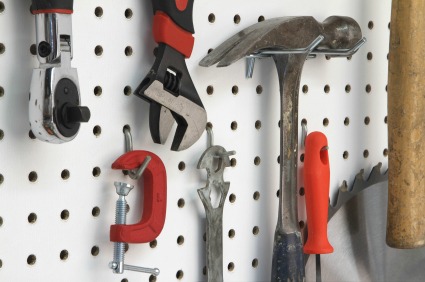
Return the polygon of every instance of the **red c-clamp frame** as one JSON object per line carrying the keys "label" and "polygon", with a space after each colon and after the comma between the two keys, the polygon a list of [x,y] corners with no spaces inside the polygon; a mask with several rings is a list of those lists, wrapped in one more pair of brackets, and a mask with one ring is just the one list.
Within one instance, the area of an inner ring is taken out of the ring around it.
{"label": "red c-clamp frame", "polygon": [[110,241],[114,242],[137,243],[145,243],[150,242],[159,236],[164,226],[166,214],[167,184],[167,180],[165,167],[162,161],[158,156],[151,152],[140,150],[134,150],[126,153],[118,158],[112,165],[112,169],[127,170],[138,169],[147,156],[152,158],[143,174],[144,188],[144,192],[143,211],[141,219],[138,223],[126,225],[120,224],[111,225],[110,230]]}

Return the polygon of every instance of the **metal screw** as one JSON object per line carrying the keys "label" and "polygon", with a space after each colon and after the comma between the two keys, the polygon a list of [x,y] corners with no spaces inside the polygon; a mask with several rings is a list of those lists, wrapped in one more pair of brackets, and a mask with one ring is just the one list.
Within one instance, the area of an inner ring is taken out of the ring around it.
{"label": "metal screw", "polygon": [[252,78],[255,64],[255,57],[247,57],[246,60],[246,78]]}
{"label": "metal screw", "polygon": [[[126,208],[127,202],[125,198],[134,187],[134,186],[126,183],[118,182],[114,182],[115,188],[116,186],[116,191],[119,196],[118,200],[116,202],[116,211],[115,224],[126,224]],[[114,242],[114,253],[113,262],[109,263],[109,267],[114,271],[112,272],[122,274],[124,270],[124,263],[125,243],[121,242]]]}

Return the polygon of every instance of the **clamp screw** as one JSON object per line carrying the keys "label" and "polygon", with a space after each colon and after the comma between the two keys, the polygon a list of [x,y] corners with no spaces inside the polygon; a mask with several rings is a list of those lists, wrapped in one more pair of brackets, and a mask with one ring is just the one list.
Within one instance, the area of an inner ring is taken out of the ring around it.
{"label": "clamp screw", "polygon": [[[134,186],[126,183],[120,182],[114,182],[115,188],[116,186],[116,191],[119,196],[118,200],[116,202],[116,211],[115,224],[126,224],[126,208],[127,202],[125,198],[134,187]],[[124,263],[125,243],[121,242],[114,242],[114,253],[113,262],[109,263],[109,267],[114,271],[112,272],[122,274],[124,270]]]}

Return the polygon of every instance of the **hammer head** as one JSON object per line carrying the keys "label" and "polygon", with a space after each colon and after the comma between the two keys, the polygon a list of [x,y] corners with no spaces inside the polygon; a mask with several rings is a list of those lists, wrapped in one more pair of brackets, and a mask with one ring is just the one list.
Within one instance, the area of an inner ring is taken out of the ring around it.
{"label": "hammer head", "polygon": [[320,23],[310,16],[302,16],[300,17],[283,17],[270,19],[253,25],[243,30],[227,40],[207,55],[198,65],[207,67],[218,63],[218,67],[225,67],[244,57],[263,50],[272,49],[294,49],[305,48],[316,39],[319,35],[323,35],[324,39],[318,46],[318,48],[340,49],[348,49],[353,47],[362,37],[361,28],[354,19],[348,17],[334,16],[329,17],[322,23]]}

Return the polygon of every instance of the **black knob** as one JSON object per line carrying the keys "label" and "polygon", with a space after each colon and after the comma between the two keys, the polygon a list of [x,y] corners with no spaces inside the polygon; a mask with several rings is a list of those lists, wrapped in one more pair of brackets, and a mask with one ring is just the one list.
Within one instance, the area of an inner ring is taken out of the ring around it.
{"label": "black knob", "polygon": [[50,55],[52,51],[52,47],[51,46],[48,42],[44,41],[43,41],[39,43],[38,48],[38,52],[40,56],[40,57],[44,58]]}

